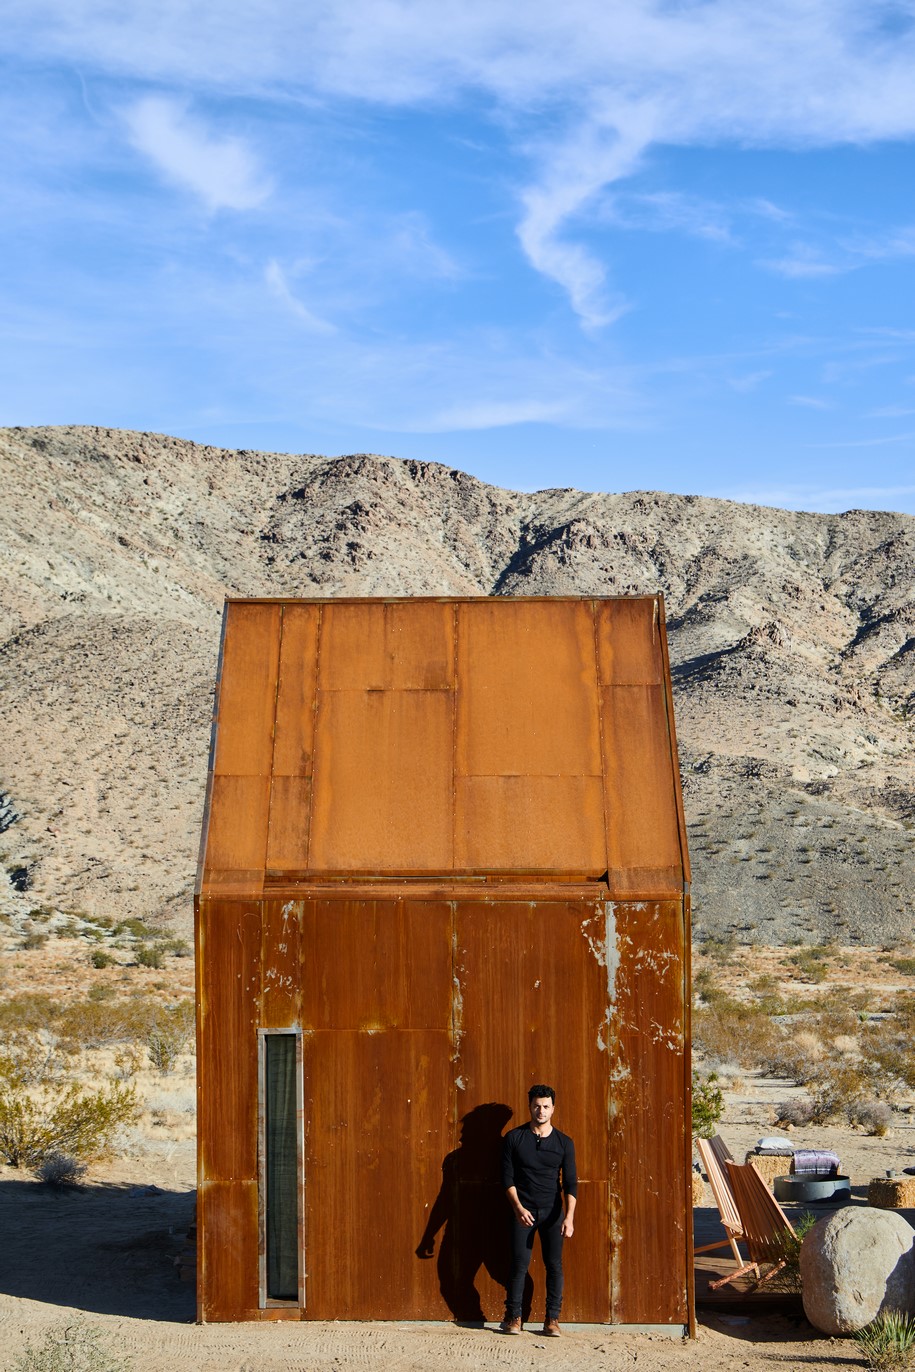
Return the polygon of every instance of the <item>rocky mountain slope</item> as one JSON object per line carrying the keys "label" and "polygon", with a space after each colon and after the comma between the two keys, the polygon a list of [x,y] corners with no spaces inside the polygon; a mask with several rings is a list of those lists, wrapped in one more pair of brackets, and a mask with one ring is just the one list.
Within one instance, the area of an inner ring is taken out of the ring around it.
{"label": "rocky mountain slope", "polygon": [[224,595],[665,593],[699,929],[762,942],[827,938],[874,943],[910,936],[915,922],[915,517],[859,511],[829,517],[656,493],[509,492],[436,464],[365,455],[337,459],[217,450],[158,435],[70,427],[0,430],[0,899],[9,909],[48,904],[60,909],[188,920],[206,769],[213,681]]}

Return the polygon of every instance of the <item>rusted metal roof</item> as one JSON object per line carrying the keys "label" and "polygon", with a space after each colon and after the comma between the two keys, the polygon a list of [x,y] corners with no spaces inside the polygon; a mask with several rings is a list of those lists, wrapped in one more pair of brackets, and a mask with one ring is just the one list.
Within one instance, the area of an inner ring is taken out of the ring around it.
{"label": "rusted metal roof", "polygon": [[518,598],[236,601],[227,602],[198,894],[253,896],[304,883],[403,879],[603,882],[611,895],[660,899],[682,896],[688,872],[661,596],[610,599]]}

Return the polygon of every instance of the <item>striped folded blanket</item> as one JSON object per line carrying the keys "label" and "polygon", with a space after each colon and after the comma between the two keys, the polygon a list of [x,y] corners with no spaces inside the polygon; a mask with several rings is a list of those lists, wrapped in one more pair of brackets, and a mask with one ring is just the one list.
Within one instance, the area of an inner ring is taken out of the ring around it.
{"label": "striped folded blanket", "polygon": [[839,1171],[840,1162],[838,1154],[831,1150],[799,1150],[794,1151],[792,1170],[794,1174],[817,1174],[827,1177],[835,1177]]}

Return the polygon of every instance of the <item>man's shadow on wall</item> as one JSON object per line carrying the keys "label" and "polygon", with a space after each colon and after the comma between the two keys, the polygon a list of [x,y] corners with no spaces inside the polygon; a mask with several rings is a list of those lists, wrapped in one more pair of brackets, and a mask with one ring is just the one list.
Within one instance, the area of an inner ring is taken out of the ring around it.
{"label": "man's shadow on wall", "polygon": [[[485,1314],[476,1285],[477,1275],[483,1268],[500,1287],[507,1288],[510,1266],[509,1231],[510,1210],[501,1183],[502,1131],[513,1115],[509,1105],[492,1102],[472,1108],[462,1119],[459,1146],[445,1157],[442,1166],[442,1182],[416,1252],[418,1257],[428,1260],[434,1256],[436,1235],[443,1229],[437,1264],[441,1295],[458,1322],[481,1324],[496,1313]],[[532,1294],[531,1278],[526,1279],[522,1310],[529,1312]]]}

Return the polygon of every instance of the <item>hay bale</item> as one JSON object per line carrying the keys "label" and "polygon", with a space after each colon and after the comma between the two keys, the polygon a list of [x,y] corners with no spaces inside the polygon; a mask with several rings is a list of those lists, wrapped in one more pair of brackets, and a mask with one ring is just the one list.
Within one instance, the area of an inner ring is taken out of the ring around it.
{"label": "hay bale", "polygon": [[895,1178],[879,1177],[871,1180],[868,1185],[868,1205],[883,1209],[915,1208],[915,1176]]}
{"label": "hay bale", "polygon": [[752,1165],[771,1189],[775,1177],[788,1174],[791,1169],[794,1154],[759,1154],[751,1150],[746,1153],[745,1163]]}
{"label": "hay bale", "polygon": [[695,1207],[704,1205],[706,1200],[706,1188],[704,1180],[700,1172],[693,1168],[691,1172],[692,1204]]}

